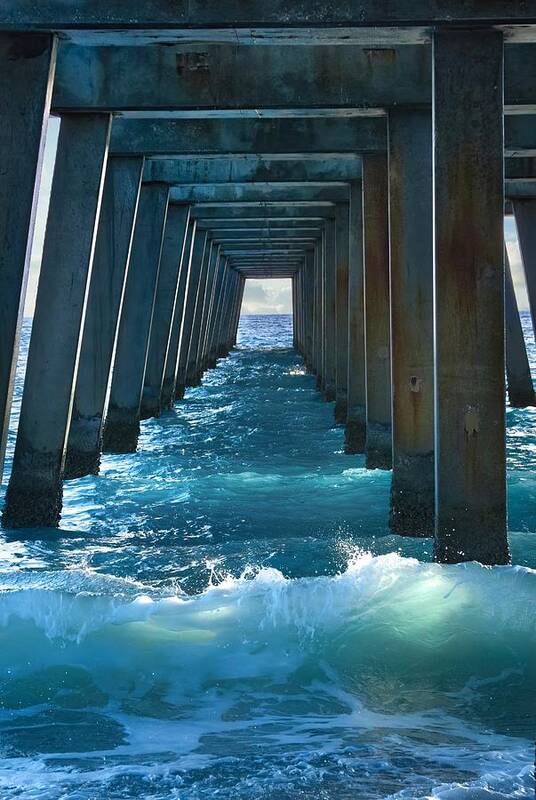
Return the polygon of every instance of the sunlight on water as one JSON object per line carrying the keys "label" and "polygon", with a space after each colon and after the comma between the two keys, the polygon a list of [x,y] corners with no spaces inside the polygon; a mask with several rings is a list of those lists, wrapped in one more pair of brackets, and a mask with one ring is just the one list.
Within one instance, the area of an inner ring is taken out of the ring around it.
{"label": "sunlight on water", "polygon": [[[511,548],[516,566],[489,569],[476,564],[442,567],[430,563],[431,542],[393,537],[386,528],[390,473],[365,471],[362,457],[343,455],[343,431],[333,425],[333,407],[323,402],[293,350],[290,317],[242,318],[238,347],[170,412],[143,424],[138,454],[104,457],[101,475],[67,483],[61,531],[35,531],[26,541],[4,531],[0,559],[0,798],[47,800],[119,799],[204,800],[208,798],[358,800],[438,798],[482,800],[533,797],[532,761],[536,696],[536,506],[534,409],[508,411]],[[22,392],[18,375],[14,419]]]}

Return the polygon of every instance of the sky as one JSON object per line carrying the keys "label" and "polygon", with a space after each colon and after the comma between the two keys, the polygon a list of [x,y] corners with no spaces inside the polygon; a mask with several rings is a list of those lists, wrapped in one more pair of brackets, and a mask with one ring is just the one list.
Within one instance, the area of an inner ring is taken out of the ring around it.
{"label": "sky", "polygon": [[[45,149],[42,178],[37,210],[35,232],[32,250],[30,275],[25,310],[25,316],[33,316],[40,263],[45,231],[55,154],[59,129],[59,118],[50,118]],[[263,280],[258,279],[247,281],[244,296],[242,314],[290,314],[292,305],[290,280],[275,279]],[[507,217],[505,221],[505,238],[509,255],[517,298],[520,310],[527,310],[528,306],[523,269],[517,239],[514,217]]]}

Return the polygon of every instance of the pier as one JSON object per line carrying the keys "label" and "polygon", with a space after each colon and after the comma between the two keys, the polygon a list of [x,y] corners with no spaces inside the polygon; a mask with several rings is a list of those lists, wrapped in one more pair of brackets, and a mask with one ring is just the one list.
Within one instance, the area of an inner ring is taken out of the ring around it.
{"label": "pier", "polygon": [[504,214],[515,214],[533,322],[536,314],[536,9],[523,1],[376,3],[220,0],[216,3],[132,3],[128,14],[120,0],[44,0],[39,4],[6,0],[0,9],[0,376],[1,462],[4,456],[48,119],[59,115],[61,125],[14,458],[2,518],[4,528],[56,527],[60,525],[63,481],[98,473],[102,453],[132,453],[138,446],[140,423],[174,406],[235,344],[245,282],[254,279],[292,279],[294,345],[345,434],[347,458],[362,454],[369,469],[392,470],[389,526],[400,536],[433,537],[436,561],[508,564],[505,421],[506,396],[514,408],[536,404],[504,239]]}

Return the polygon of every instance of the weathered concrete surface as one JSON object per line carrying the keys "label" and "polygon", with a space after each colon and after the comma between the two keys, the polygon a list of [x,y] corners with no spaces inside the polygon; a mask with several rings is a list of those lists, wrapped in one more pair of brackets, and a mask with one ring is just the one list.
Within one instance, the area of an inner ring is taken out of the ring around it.
{"label": "weathered concrete surface", "polygon": [[536,331],[536,198],[514,200],[512,204],[517,228],[519,244],[525,276],[533,327]]}
{"label": "weathered concrete surface", "polygon": [[202,310],[199,337],[196,360],[196,370],[201,379],[206,367],[205,359],[206,351],[206,342],[213,298],[214,284],[217,274],[221,248],[218,244],[214,242],[210,260],[208,266],[207,279],[206,283],[204,300]]}
{"label": "weathered concrete surface", "polygon": [[369,469],[392,469],[391,380],[390,335],[390,313],[388,171],[387,156],[366,156],[363,163],[364,274],[366,345],[365,351],[366,369],[366,403],[367,425],[365,449],[366,455],[366,464]]}
{"label": "weathered concrete surface", "polygon": [[148,183],[142,185],[132,247],[131,261],[126,284],[123,307],[119,328],[108,410],[104,429],[103,448],[104,452],[123,453],[135,452],[138,443],[140,416],[140,406],[146,366],[148,348],[168,204],[169,188],[165,183]]}
{"label": "weathered concrete surface", "polygon": [[362,193],[361,182],[354,182],[351,186],[350,201],[349,276],[348,358],[347,362],[348,380],[348,405],[345,435],[345,453],[352,454],[364,452],[366,432],[366,411],[364,339],[364,297],[363,274],[363,236]]}
{"label": "weathered concrete surface", "polygon": [[521,408],[536,405],[536,399],[531,375],[526,346],[517,303],[508,255],[505,248],[505,290],[506,362],[508,397],[511,406]]}
{"label": "weathered concrete surface", "polygon": [[314,324],[313,357],[312,366],[317,378],[317,387],[321,380],[323,335],[322,337],[323,318],[322,297],[322,239],[320,235],[319,240],[315,247],[314,253],[315,257],[314,264]]}
{"label": "weathered concrete surface", "polygon": [[113,354],[116,341],[126,280],[129,264],[143,168],[143,159],[139,157],[129,158],[111,157],[108,161],[91,277],[67,449],[64,479],[99,473],[104,413]]}
{"label": "weathered concrete surface", "polygon": [[77,115],[63,118],[60,132],[36,305],[29,351],[15,453],[2,520],[4,527],[26,528],[58,525],[61,516],[63,467],[78,361],[79,349],[85,313],[108,149],[111,115]]}
{"label": "weathered concrete surface", "polygon": [[0,478],[1,482],[15,373],[19,347],[20,331],[25,301],[37,197],[39,189],[43,149],[50,105],[57,46],[53,37],[41,34],[24,36],[0,34],[0,90],[2,123],[0,127],[0,395]]}
{"label": "weathered concrete surface", "polygon": [[502,35],[494,31],[468,32],[437,33],[434,40],[434,84],[435,322],[436,383],[435,390],[436,527],[435,558],[442,563],[476,560],[490,565],[509,561],[506,512],[504,308],[503,158]]}
{"label": "weathered concrete surface", "polygon": [[389,116],[390,242],[393,438],[393,468],[390,525],[395,533],[412,536],[432,536],[434,531],[433,394],[433,238],[432,215],[431,124],[431,114],[425,110],[395,110]]}
{"label": "weathered concrete surface", "polygon": [[[365,114],[377,109],[395,106],[431,105],[432,93],[431,48],[420,45],[395,47],[375,46],[372,39],[367,45],[319,46],[302,45],[298,49],[275,43],[268,48],[223,44],[193,43],[164,47],[156,45],[101,47],[60,44],[53,103],[57,110],[122,110],[130,116],[150,114],[154,116],[215,114],[229,116],[247,112],[276,116],[287,116],[307,109],[316,114]],[[505,52],[505,106],[530,107],[534,105],[533,87],[536,76],[536,49],[528,44],[510,45]]]}
{"label": "weathered concrete surface", "polygon": [[180,343],[175,398],[178,400],[182,399],[187,383],[187,374],[188,360],[192,335],[194,316],[203,260],[208,236],[207,232],[197,229],[194,234],[191,260],[182,326]]}
{"label": "weathered concrete surface", "polygon": [[346,422],[348,406],[347,392],[348,388],[348,327],[349,323],[348,306],[349,250],[349,203],[337,205],[335,229],[336,243],[335,247],[336,251],[336,299],[335,303],[336,323],[336,336],[335,353],[336,357],[335,370],[335,387],[336,393],[334,414],[336,423],[342,425]]}
{"label": "weathered concrete surface", "polygon": [[253,155],[298,153],[352,153],[385,151],[386,147],[386,120],[382,117],[364,118],[342,118],[334,120],[321,118],[271,119],[225,119],[143,120],[119,118],[115,121],[112,136],[111,151],[117,154],[174,155],[248,154]]}
{"label": "weathered concrete surface", "polygon": [[186,235],[184,239],[176,298],[172,322],[169,346],[166,360],[162,393],[162,408],[172,408],[175,399],[178,365],[179,350],[187,287],[188,283],[194,232],[196,228],[196,222],[190,217]]}
{"label": "weathered concrete surface", "polygon": [[160,415],[162,408],[162,393],[165,369],[171,333],[171,328],[179,281],[179,273],[186,231],[188,225],[190,211],[189,206],[170,204],[168,208],[155,299],[140,412],[141,420]]}
{"label": "weathered concrete surface", "polygon": [[[304,3],[297,0],[276,0],[268,5],[262,0],[211,0],[170,5],[168,0],[153,0],[126,10],[123,0],[76,0],[67,4],[62,0],[49,0],[41,6],[37,23],[33,0],[4,0],[0,14],[0,26],[33,29],[47,27],[68,32],[71,37],[89,38],[117,44],[119,27],[124,41],[129,31],[133,40],[174,41],[171,33],[183,31],[183,36],[191,41],[195,34],[209,40],[218,39],[222,32],[228,33],[228,41],[235,42],[248,35],[247,41],[258,43],[271,42],[278,36],[290,42],[331,41],[353,41],[352,36],[359,37],[360,29],[385,28],[389,30],[375,34],[382,43],[397,41],[427,41],[431,32],[424,26],[477,26],[497,24],[535,26],[536,13],[531,5],[521,0],[488,0],[484,5],[478,0],[431,2],[427,0],[414,0],[410,3],[379,3],[375,0],[364,0],[357,6],[350,0],[341,0],[335,5],[319,3]],[[364,42],[370,44],[371,32],[364,29]],[[522,32],[526,36],[532,33],[524,28]]]}
{"label": "weathered concrete surface", "polygon": [[358,180],[362,175],[361,158],[355,154],[332,155],[328,158],[311,155],[306,158],[295,159],[287,156],[259,156],[213,157],[194,159],[156,159],[147,161],[144,176],[146,180],[161,180],[177,186],[196,184],[284,182],[325,181],[341,181]]}

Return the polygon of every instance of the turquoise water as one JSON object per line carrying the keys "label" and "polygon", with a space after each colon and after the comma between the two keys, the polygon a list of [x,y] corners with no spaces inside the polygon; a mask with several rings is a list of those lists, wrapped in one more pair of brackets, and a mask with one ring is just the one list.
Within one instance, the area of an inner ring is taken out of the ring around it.
{"label": "turquoise water", "polygon": [[[0,541],[0,799],[50,800],[236,798],[240,800],[430,798],[487,800],[533,797],[534,724],[536,701],[536,548],[535,409],[508,411],[509,441],[510,540],[515,566],[487,568],[474,564],[441,567],[430,563],[431,542],[392,537],[387,530],[389,473],[365,471],[362,457],[343,455],[343,430],[333,426],[333,407],[323,402],[291,346],[290,317],[246,317],[241,320],[238,348],[171,412],[143,424],[139,452],[130,456],[105,456],[101,475],[67,483],[61,531],[32,531],[28,539],[5,530]],[[19,374],[13,420],[22,390]]]}

